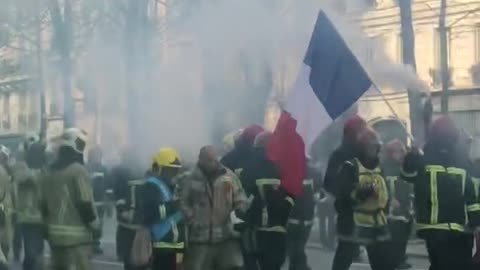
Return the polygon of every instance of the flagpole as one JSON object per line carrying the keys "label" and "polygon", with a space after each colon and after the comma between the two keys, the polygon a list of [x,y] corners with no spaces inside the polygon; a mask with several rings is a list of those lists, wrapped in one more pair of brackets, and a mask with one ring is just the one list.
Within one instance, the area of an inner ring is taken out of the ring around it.
{"label": "flagpole", "polygon": [[405,130],[406,133],[410,139],[412,143],[416,140],[415,139],[413,135],[409,132],[405,124],[400,118],[398,114],[396,112],[391,104],[387,99],[384,94],[376,84],[372,82],[372,85],[377,92],[381,95],[382,99],[390,110],[391,112],[397,120],[399,120],[400,123]]}

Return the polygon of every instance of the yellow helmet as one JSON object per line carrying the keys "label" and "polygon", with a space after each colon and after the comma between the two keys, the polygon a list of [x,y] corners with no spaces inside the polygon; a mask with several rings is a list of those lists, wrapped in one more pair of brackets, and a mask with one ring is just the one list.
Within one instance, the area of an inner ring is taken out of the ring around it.
{"label": "yellow helmet", "polygon": [[168,167],[179,168],[181,167],[180,158],[180,157],[176,150],[172,148],[163,148],[159,150],[159,151],[153,158],[153,162],[155,163],[160,167]]}

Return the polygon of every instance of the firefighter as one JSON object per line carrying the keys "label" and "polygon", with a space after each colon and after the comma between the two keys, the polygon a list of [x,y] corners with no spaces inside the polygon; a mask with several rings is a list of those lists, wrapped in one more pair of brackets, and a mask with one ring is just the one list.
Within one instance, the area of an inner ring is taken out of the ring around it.
{"label": "firefighter", "polygon": [[[327,224],[324,222],[320,224],[320,231],[328,231],[327,235],[332,235],[334,232],[331,226],[335,217],[334,212],[332,211],[330,203],[335,196],[335,192],[338,173],[340,168],[344,162],[353,158],[354,158],[354,150],[356,137],[361,130],[367,127],[367,123],[364,119],[357,115],[354,115],[347,119],[344,125],[342,143],[330,156],[324,178],[323,185],[323,189],[327,192],[324,203],[326,203],[325,207],[320,209],[325,211],[318,215],[325,216],[328,221],[328,229],[324,228]],[[355,261],[361,261],[361,250],[359,245],[355,252]]]}
{"label": "firefighter", "polygon": [[[263,131],[262,127],[258,125],[251,125],[243,129],[238,131],[230,137],[234,141],[234,146],[232,150],[225,155],[221,160],[222,164],[233,171],[239,176],[241,172],[249,161],[250,157],[253,147],[254,141],[256,136]],[[241,245],[245,268],[245,269],[250,270],[257,270],[258,268],[256,261],[253,255],[249,254],[245,245],[245,241],[242,241],[242,245]],[[247,232],[242,235],[248,238],[248,234]],[[241,228],[240,231],[245,228]]]}
{"label": "firefighter", "polygon": [[371,128],[364,128],[357,136],[354,148],[354,156],[343,163],[339,172],[336,185],[336,198],[335,205],[338,215],[337,220],[338,244],[333,263],[332,270],[345,270],[349,269],[353,261],[358,244],[365,245],[372,270],[395,270],[395,264],[389,257],[391,253],[389,246],[389,235],[387,219],[388,190],[383,176],[379,167],[379,159],[380,143],[377,135]]}
{"label": "firefighter", "polygon": [[288,253],[290,263],[289,268],[291,270],[310,270],[305,252],[306,245],[309,238],[313,223],[316,201],[319,196],[321,173],[313,164],[309,163],[307,171],[307,177],[304,181],[304,193],[295,199],[295,205],[288,220]]}
{"label": "firefighter", "polygon": [[43,268],[43,253],[44,247],[45,229],[42,218],[40,208],[40,183],[41,175],[45,172],[46,166],[46,157],[45,153],[46,145],[39,141],[39,136],[28,136],[24,143],[24,161],[20,160],[16,163],[12,171],[18,199],[16,203],[17,213],[17,222],[21,231],[21,235],[23,239],[24,253],[23,270],[34,270]]}
{"label": "firefighter", "polygon": [[286,244],[287,222],[294,204],[294,200],[280,185],[280,174],[275,164],[267,158],[265,149],[271,137],[271,133],[267,132],[262,132],[255,138],[254,149],[249,162],[240,175],[241,180],[251,203],[246,215],[242,218],[249,226],[253,227],[252,243],[257,243],[251,246],[249,250],[255,254],[260,269],[265,270],[279,270],[285,261],[287,249]]}
{"label": "firefighter", "polygon": [[459,132],[452,120],[446,116],[442,116],[431,124],[426,144],[421,155],[419,150],[414,150],[407,154],[403,167],[402,178],[414,184],[417,233],[419,237],[425,240],[432,270],[445,269],[470,269],[472,262],[473,236],[470,229],[480,226],[480,206],[475,196],[475,186],[472,181],[470,164],[466,155],[463,151],[457,151]]}
{"label": "firefighter", "polygon": [[91,254],[94,236],[99,233],[99,224],[94,204],[93,193],[88,172],[84,166],[84,153],[87,135],[84,131],[76,128],[71,128],[64,131],[61,137],[56,161],[50,167],[48,171],[41,180],[41,209],[43,218],[47,227],[47,239],[51,248],[52,260],[52,269],[62,270],[67,269],[87,270],[94,269],[91,260]]}
{"label": "firefighter", "polygon": [[8,257],[9,251],[13,236],[12,216],[13,210],[13,205],[11,189],[11,182],[9,173],[9,169],[8,165],[10,156],[10,151],[5,145],[0,145],[0,270],[8,269]]}
{"label": "firefighter", "polygon": [[239,174],[244,167],[249,158],[250,153],[253,146],[254,142],[256,136],[263,131],[262,127],[258,125],[252,125],[245,128],[238,137],[235,141],[234,149],[229,152],[221,159],[221,163],[226,167],[235,172]]}
{"label": "firefighter", "polygon": [[407,262],[406,250],[413,223],[413,211],[412,207],[413,188],[411,184],[401,179],[400,174],[401,169],[406,153],[406,147],[400,140],[394,139],[386,144],[384,148],[384,157],[382,161],[382,169],[384,173],[391,199],[389,207],[389,213],[388,217],[390,230],[392,237],[392,253],[395,255],[396,269],[409,269],[413,266]]}
{"label": "firefighter", "polygon": [[141,211],[136,211],[137,207],[141,206],[142,187],[146,182],[143,171],[140,167],[132,149],[126,148],[122,154],[121,164],[113,168],[110,174],[111,181],[113,185],[116,208],[117,222],[116,245],[116,250],[118,258],[123,262],[125,270],[134,270],[139,268],[132,265],[130,255],[136,231],[142,228],[142,217],[140,217]]}
{"label": "firefighter", "polygon": [[[87,170],[89,171],[92,184],[95,203],[97,213],[100,223],[100,229],[103,230],[103,225],[105,212],[106,202],[107,178],[107,168],[103,165],[102,160],[102,154],[101,150],[99,146],[95,146],[89,151],[88,156]],[[101,247],[100,238],[95,239],[94,254],[103,254],[103,251]]]}
{"label": "firefighter", "polygon": [[153,161],[151,169],[151,177],[148,178],[144,187],[143,200],[143,207],[144,225],[151,230],[153,243],[153,252],[152,265],[151,269],[156,270],[162,269],[175,270],[183,261],[183,256],[185,245],[185,237],[184,218],[179,208],[176,197],[174,196],[176,188],[173,180],[181,168],[180,157],[174,149],[170,148],[163,148],[153,157]]}
{"label": "firefighter", "polygon": [[236,175],[221,164],[218,159],[216,151],[212,146],[204,146],[200,151],[197,165],[191,170],[179,176],[180,190],[180,204],[188,225],[188,246],[185,257],[185,270],[206,270],[210,269],[227,270],[243,269],[243,260],[240,245],[233,232],[231,215],[235,211],[245,210],[246,200],[243,190]]}

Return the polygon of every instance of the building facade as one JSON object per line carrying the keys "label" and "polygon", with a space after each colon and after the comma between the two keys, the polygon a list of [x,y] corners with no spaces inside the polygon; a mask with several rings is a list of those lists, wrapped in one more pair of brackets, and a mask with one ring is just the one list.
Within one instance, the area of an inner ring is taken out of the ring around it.
{"label": "building facade", "polygon": [[[474,137],[480,137],[479,91],[480,79],[480,16],[480,1],[470,0],[448,0],[446,14],[448,63],[449,67],[449,113],[466,132]],[[440,1],[422,0],[412,0],[412,19],[415,37],[415,50],[417,73],[420,78],[428,84],[433,98],[434,112],[440,113],[440,97],[441,85],[440,66],[441,60],[439,30]],[[380,40],[386,53],[392,61],[402,63],[402,45],[400,17],[400,9],[396,0],[364,1],[365,6],[371,9],[362,16],[362,26],[370,38]],[[377,97],[366,97],[362,102],[362,111],[369,114],[389,114],[388,110],[381,104],[382,100]],[[399,115],[408,123],[408,101],[406,93],[396,93],[387,98],[392,101]]]}

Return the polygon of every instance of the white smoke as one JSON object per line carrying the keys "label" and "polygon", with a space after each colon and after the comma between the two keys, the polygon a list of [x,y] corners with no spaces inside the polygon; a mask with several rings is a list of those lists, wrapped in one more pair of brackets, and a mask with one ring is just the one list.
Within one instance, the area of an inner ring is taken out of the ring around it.
{"label": "white smoke", "polygon": [[[388,87],[398,90],[427,88],[408,67],[394,63],[386,56],[381,44],[376,44],[364,34],[357,20],[337,14],[334,8],[340,0],[307,0],[301,1],[285,0],[263,1],[255,0],[195,1],[171,0],[167,6],[167,14],[184,14],[174,19],[159,18],[153,28],[152,40],[146,48],[149,60],[140,59],[149,65],[140,72],[144,79],[137,79],[135,87],[139,97],[137,112],[139,128],[132,131],[139,139],[131,144],[141,150],[140,156],[149,157],[162,146],[173,146],[179,149],[187,159],[194,159],[200,147],[213,142],[212,126],[218,120],[209,111],[215,111],[223,117],[223,125],[232,130],[257,120],[240,118],[242,114],[259,108],[263,93],[259,93],[259,103],[253,98],[245,98],[245,88],[249,87],[248,80],[253,80],[257,83],[267,79],[268,75],[263,74],[266,62],[272,66],[273,76],[272,96],[277,98],[276,92],[288,89],[292,86],[302,61],[319,9],[324,9],[353,52],[379,87]],[[102,146],[118,156],[118,150],[125,142],[128,96],[125,85],[126,74],[124,49],[126,28],[121,9],[115,5],[125,5],[129,1],[94,0],[87,3],[96,8],[95,12],[86,13],[92,16],[98,13],[103,22],[95,26],[91,40],[79,42],[84,51],[75,55],[76,72],[88,82],[97,93],[95,97],[99,102],[101,138]],[[238,71],[238,61],[247,58],[247,70],[256,76],[246,78],[245,71]],[[372,46],[376,49],[373,62],[366,64],[364,52]],[[215,81],[221,95],[206,91],[208,81]],[[192,11],[185,15],[181,9],[190,7]],[[229,110],[232,105],[244,109],[235,111]],[[103,14],[106,9],[109,16]]]}

